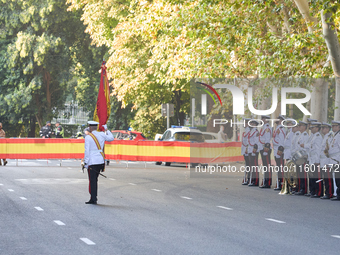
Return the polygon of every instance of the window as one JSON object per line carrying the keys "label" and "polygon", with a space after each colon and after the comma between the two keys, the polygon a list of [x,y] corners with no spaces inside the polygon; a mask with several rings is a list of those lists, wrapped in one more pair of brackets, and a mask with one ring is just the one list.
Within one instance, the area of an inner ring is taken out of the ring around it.
{"label": "window", "polygon": [[162,139],[162,140],[166,140],[170,139],[171,135],[171,131],[166,131],[163,136]]}

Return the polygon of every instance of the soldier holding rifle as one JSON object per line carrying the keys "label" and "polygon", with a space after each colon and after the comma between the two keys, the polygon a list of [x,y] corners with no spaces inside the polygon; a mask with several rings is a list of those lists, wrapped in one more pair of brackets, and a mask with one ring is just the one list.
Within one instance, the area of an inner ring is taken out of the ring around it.
{"label": "soldier holding rifle", "polygon": [[320,133],[321,126],[321,122],[311,122],[310,125],[311,134],[310,138],[306,144],[299,145],[306,150],[308,154],[309,167],[305,169],[308,173],[309,177],[309,187],[310,193],[305,194],[313,198],[317,198],[321,197],[323,191],[322,184],[319,180],[321,180],[321,174],[319,166],[320,166],[320,156],[322,141],[322,137]]}
{"label": "soldier holding rifle", "polygon": [[[308,188],[307,179],[307,174],[304,168],[305,168],[305,164],[301,165],[297,165],[296,167],[296,171],[298,172],[298,179],[297,192],[293,193],[296,195],[303,195],[307,193],[307,186]],[[302,149],[301,145],[307,143],[309,139],[309,136],[307,130],[308,123],[300,120],[299,125],[299,130],[301,134],[300,135],[297,141],[296,147],[296,151],[298,151]]]}
{"label": "soldier holding rifle", "polygon": [[249,168],[250,164],[249,160],[249,156],[247,148],[248,146],[248,137],[250,130],[249,126],[248,125],[248,121],[251,119],[249,118],[245,118],[244,121],[245,129],[242,135],[242,141],[241,150],[241,154],[244,156],[246,169],[244,178],[242,184],[243,185],[248,185],[249,183],[249,174],[250,176]]}
{"label": "soldier holding rifle", "polygon": [[331,141],[333,134],[334,133],[330,132],[331,129],[331,125],[327,123],[323,122],[322,125],[322,134],[324,135],[321,147],[320,160],[320,167],[322,175],[323,182],[325,188],[324,193],[321,199],[329,199],[333,197],[334,189],[333,184],[333,180],[330,166],[328,163],[329,160],[326,154],[328,155],[330,141]]}
{"label": "soldier holding rifle", "polygon": [[272,172],[270,168],[270,161],[271,151],[270,143],[272,136],[272,129],[268,123],[268,119],[270,119],[270,116],[266,115],[262,115],[261,119],[264,123],[260,131],[259,141],[260,143],[260,152],[262,160],[262,165],[265,166],[264,171],[264,178],[263,185],[259,187],[262,188],[269,188],[271,187],[272,177]]}
{"label": "soldier holding rifle", "polygon": [[248,137],[248,150],[250,161],[250,166],[251,170],[250,175],[250,182],[247,186],[259,186],[259,173],[258,164],[259,144],[259,131],[257,130],[257,126],[259,123],[255,120],[251,120],[250,125],[249,125],[251,130],[250,131]]}
{"label": "soldier holding rifle", "polygon": [[282,186],[283,178],[284,156],[284,142],[286,135],[282,122],[282,121],[286,119],[281,115],[278,116],[279,121],[275,122],[277,126],[273,134],[273,139],[274,155],[276,163],[276,165],[279,169],[277,175],[277,183],[276,188],[273,189],[276,190],[281,190]]}
{"label": "soldier holding rifle", "polygon": [[328,158],[329,156],[329,162],[332,166],[332,172],[334,172],[336,184],[337,186],[337,196],[333,198],[332,197],[332,201],[340,201],[340,172],[339,174],[340,168],[340,134],[339,136],[340,128],[340,121],[332,121],[332,130],[334,134],[330,142],[328,151],[326,148],[325,153]]}

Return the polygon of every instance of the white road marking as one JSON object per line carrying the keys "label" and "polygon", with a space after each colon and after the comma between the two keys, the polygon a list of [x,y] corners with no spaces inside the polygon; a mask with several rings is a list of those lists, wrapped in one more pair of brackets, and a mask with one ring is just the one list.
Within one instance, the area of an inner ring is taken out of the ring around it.
{"label": "white road marking", "polygon": [[340,235],[330,235],[335,238],[339,238],[340,240]]}
{"label": "white road marking", "polygon": [[90,245],[94,245],[96,244],[87,238],[80,238],[80,240],[81,240],[87,244]]}
{"label": "white road marking", "polygon": [[161,192],[161,190],[155,189],[150,189],[157,192]]}
{"label": "white road marking", "polygon": [[131,183],[128,184],[132,185],[136,185],[137,184]]}
{"label": "white road marking", "polygon": [[227,210],[232,210],[234,209],[222,206],[216,206],[219,208]]}
{"label": "white road marking", "polygon": [[274,219],[268,218],[266,218],[266,220],[278,223],[286,223],[286,222]]}
{"label": "white road marking", "polygon": [[181,196],[181,198],[189,200],[193,199],[192,198],[184,196]]}
{"label": "white road marking", "polygon": [[54,221],[57,225],[61,225],[59,226],[66,225],[64,223],[58,220],[54,220]]}
{"label": "white road marking", "polygon": [[0,184],[0,186],[3,186],[3,184]]}
{"label": "white road marking", "polygon": [[20,199],[25,200],[26,200],[28,199],[24,197],[20,197]]}
{"label": "white road marking", "polygon": [[45,211],[40,207],[34,207],[36,210],[41,211]]}
{"label": "white road marking", "polygon": [[111,180],[115,180],[117,179],[109,178]]}
{"label": "white road marking", "polygon": [[67,169],[71,169],[73,168],[68,167]]}
{"label": "white road marking", "polygon": [[8,189],[8,191],[13,192],[15,191],[12,189]]}

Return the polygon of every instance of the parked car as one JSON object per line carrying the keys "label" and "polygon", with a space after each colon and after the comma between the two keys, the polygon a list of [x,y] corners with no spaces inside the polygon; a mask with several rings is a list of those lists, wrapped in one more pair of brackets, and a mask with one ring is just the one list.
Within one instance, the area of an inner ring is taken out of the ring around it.
{"label": "parked car", "polygon": [[191,127],[177,126],[171,126],[171,128],[167,129],[162,136],[162,134],[157,134],[156,133],[155,140],[166,141],[176,141],[197,142],[205,142],[205,139],[202,132],[196,128]]}
{"label": "parked car", "polygon": [[220,142],[218,140],[218,135],[217,133],[209,132],[203,132],[204,138],[205,138],[205,142],[210,143],[216,143]]}
{"label": "parked car", "polygon": [[142,133],[142,132],[133,131],[119,130],[113,130],[111,131],[115,140],[131,140],[135,141],[146,140],[146,138]]}
{"label": "parked car", "polygon": [[[156,134],[155,139],[157,141],[172,141],[193,142],[205,142],[205,139],[202,132],[196,128],[191,127],[177,126],[171,126],[171,128],[167,129],[162,136],[162,134]],[[166,162],[165,165],[170,167],[171,163],[172,162]],[[160,165],[163,163],[161,162],[156,162],[156,165]]]}

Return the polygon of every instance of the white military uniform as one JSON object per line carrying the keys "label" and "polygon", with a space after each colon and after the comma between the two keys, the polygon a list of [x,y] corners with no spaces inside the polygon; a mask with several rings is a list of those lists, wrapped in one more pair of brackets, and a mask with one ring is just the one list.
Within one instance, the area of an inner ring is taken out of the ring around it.
{"label": "white military uniform", "polygon": [[242,135],[242,140],[241,151],[241,155],[243,155],[247,156],[249,154],[245,152],[248,150],[246,150],[248,145],[248,137],[250,130],[251,129],[247,126],[245,129],[245,130]]}
{"label": "white military uniform", "polygon": [[296,131],[294,134],[291,145],[291,157],[299,148],[300,150],[300,145],[298,149],[298,141],[301,134],[301,132],[300,131]]}
{"label": "white military uniform", "polygon": [[308,154],[308,158],[309,164],[316,164],[320,163],[320,157],[322,141],[323,140],[321,135],[320,132],[317,132],[313,134],[312,133],[309,140],[304,146]]}
{"label": "white military uniform", "polygon": [[340,131],[336,132],[338,133],[333,134],[335,135],[330,139],[329,148],[329,152],[328,150],[329,156],[329,164],[340,164],[339,161],[340,163]]}
{"label": "white military uniform", "polygon": [[258,132],[257,128],[252,128],[249,133],[248,138],[248,153],[251,153],[252,156],[255,156],[255,153],[253,153],[253,149],[255,144],[259,145],[258,146],[257,152],[259,152],[259,148],[260,144],[259,139],[259,130]]}
{"label": "white military uniform", "polygon": [[[248,136],[248,151],[250,158],[250,164],[253,168],[253,166],[258,166],[258,156],[260,143],[259,140],[259,130],[258,132],[257,128],[252,128]],[[258,169],[251,169],[252,172],[249,185],[252,186],[258,186],[259,184],[259,173]],[[253,153],[254,145],[256,144],[258,148],[257,149],[256,153]]]}
{"label": "white military uniform", "polygon": [[92,131],[92,133],[97,139],[100,145],[101,149],[102,150],[99,150],[95,142],[91,136],[87,135],[85,138],[85,150],[84,157],[85,167],[92,166],[90,165],[95,165],[104,164],[104,159],[101,153],[104,149],[105,141],[113,141],[114,139],[112,133],[108,130],[105,132]]}
{"label": "white military uniform", "polygon": [[303,149],[300,145],[303,144],[307,144],[307,143],[310,138],[310,136],[309,136],[307,131],[304,131],[299,137],[297,141],[297,144],[295,150],[296,148],[296,151]]}
{"label": "white military uniform", "polygon": [[[299,174],[298,181],[298,189],[296,190],[300,191],[294,194],[296,195],[303,195],[307,193],[308,184],[307,173],[304,169],[304,165],[305,166],[303,163],[297,170]],[[301,144],[302,144],[306,145],[308,141],[310,138],[307,132],[308,131],[304,131],[299,137],[297,141],[296,147],[296,151],[302,150]]]}
{"label": "white military uniform", "polygon": [[[259,140],[259,150],[263,150],[263,148],[266,143],[270,143],[272,135],[272,129],[269,124],[270,123],[265,123],[267,124],[264,124],[260,131]],[[266,151],[265,153],[264,151],[264,155],[267,155]]]}
{"label": "white military uniform", "polygon": [[279,145],[280,146],[282,146],[284,145],[284,141],[286,136],[284,128],[281,124],[279,125],[278,125],[273,135],[273,139],[274,155],[276,158],[280,158],[281,156],[277,154]]}
{"label": "white military uniform", "polygon": [[[333,173],[333,178],[335,182],[334,184],[334,188],[336,191],[337,197],[340,201],[340,183],[339,179],[340,179],[339,173],[340,169],[339,170],[340,160],[340,131],[338,131],[338,132],[334,134],[329,145],[329,164],[333,164],[334,170],[332,171]],[[337,171],[336,173],[333,171]]]}
{"label": "white military uniform", "polygon": [[321,145],[320,160],[320,168],[322,168],[328,164],[329,160],[329,158],[327,158],[324,152],[324,151],[326,148],[326,144],[330,145],[332,137],[332,132],[330,132],[325,135],[324,134],[323,140]]}
{"label": "white military uniform", "polygon": [[292,130],[292,127],[286,136],[285,140],[284,141],[284,159],[291,159],[291,150],[293,138],[295,134]]}

